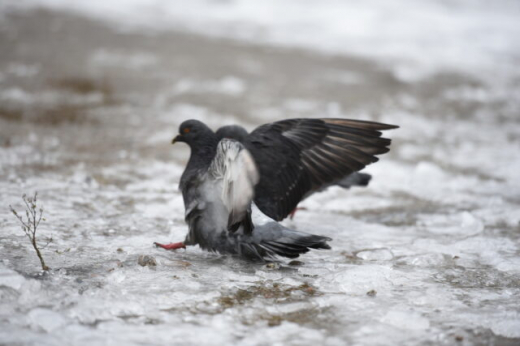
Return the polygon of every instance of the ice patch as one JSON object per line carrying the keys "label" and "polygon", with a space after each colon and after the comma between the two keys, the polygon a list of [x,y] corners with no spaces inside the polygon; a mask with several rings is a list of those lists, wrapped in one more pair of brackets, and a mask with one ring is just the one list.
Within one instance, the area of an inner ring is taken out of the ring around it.
{"label": "ice patch", "polygon": [[[342,96],[308,92],[285,96],[270,93],[271,81],[262,74],[278,73],[271,63],[286,57],[297,59],[299,53],[286,48],[275,54],[249,54],[238,56],[236,69],[187,73],[152,96],[149,115],[134,107],[133,101],[122,106],[101,104],[95,93],[81,95],[65,90],[49,90],[38,93],[11,82],[28,83],[20,76],[33,73],[25,62],[10,72],[2,68],[5,86],[0,92],[1,104],[32,110],[63,104],[94,105],[98,123],[83,127],[73,123],[54,127],[4,119],[0,141],[0,185],[5,205],[19,203],[19,196],[26,191],[39,190],[49,220],[42,229],[42,237],[52,232],[55,240],[43,253],[53,271],[39,279],[28,278],[39,274],[38,261],[8,209],[0,207],[1,249],[6,269],[0,269],[0,338],[8,343],[87,344],[169,343],[174,336],[187,344],[351,344],[453,344],[459,332],[467,343],[477,343],[487,336],[492,344],[502,341],[498,336],[518,338],[520,265],[518,237],[520,192],[518,146],[520,138],[517,67],[518,23],[512,2],[436,1],[416,2],[371,0],[358,4],[333,0],[297,2],[209,1],[195,0],[193,10],[177,2],[132,0],[121,2],[44,0],[48,8],[68,9],[108,20],[119,30],[139,30],[139,35],[155,35],[149,28],[179,29],[289,47],[306,47],[315,51],[370,56],[383,70],[380,86],[387,95],[380,101],[369,99],[353,112],[342,106]],[[398,124],[402,128],[384,134],[393,140],[391,152],[365,170],[374,176],[368,187],[345,190],[333,187],[304,201],[294,220],[283,221],[290,228],[332,237],[332,251],[310,251],[292,265],[286,259],[274,265],[255,264],[193,248],[171,252],[153,248],[153,241],[181,241],[187,233],[178,181],[189,152],[186,146],[170,150],[169,143],[183,120],[197,118],[213,128],[238,122],[251,130],[259,124],[292,116],[354,117]],[[134,51],[105,47],[86,55],[92,69],[130,69],[144,76],[151,69],[178,73],[145,48]],[[313,87],[349,87],[370,82],[352,71],[326,64],[310,80]],[[251,295],[251,287],[310,285],[316,289],[301,302],[298,294],[268,291]],[[117,147],[81,144],[80,156],[75,152],[76,136],[89,128]],[[396,84],[405,91],[395,95],[395,82],[386,69],[390,66],[398,79],[410,83],[436,72],[442,74],[413,85]],[[197,102],[206,96],[227,101],[224,115],[210,102]],[[139,255],[154,256],[157,266],[142,268],[138,263]],[[124,100],[134,100],[135,94],[125,94],[126,87],[118,90]],[[268,48],[247,46],[237,48],[269,53]],[[451,64],[459,71],[469,71],[470,77],[451,73]],[[258,94],[255,77],[267,83]],[[241,116],[245,104],[251,124]],[[115,107],[122,117],[109,117]],[[246,291],[242,297],[232,296],[239,289]],[[482,83],[470,76],[481,76]],[[84,21],[94,27],[100,23]]]}
{"label": "ice patch", "polygon": [[469,212],[466,211],[460,214],[450,215],[419,215],[418,225],[426,228],[430,232],[454,235],[475,235],[481,233],[484,229],[484,225],[482,221]]}
{"label": "ice patch", "polygon": [[391,260],[394,256],[391,250],[382,248],[383,249],[376,249],[364,250],[356,253],[356,257],[369,261],[386,261]]}
{"label": "ice patch", "polygon": [[0,265],[0,286],[3,286],[12,288],[18,291],[20,290],[26,281],[26,279],[12,270],[6,268],[2,265]]}
{"label": "ice patch", "polygon": [[408,279],[404,273],[395,271],[388,267],[383,265],[378,266],[374,265],[365,265],[361,267],[354,267],[334,275],[334,286],[337,286],[343,292],[354,295],[366,295],[367,292],[374,290],[384,295],[389,294],[394,287],[406,282]]}
{"label": "ice patch", "polygon": [[407,257],[402,260],[402,263],[405,263],[409,265],[422,267],[439,266],[443,265],[446,261],[443,255],[438,253],[430,253],[426,254],[422,254],[420,255]]}
{"label": "ice patch", "polygon": [[391,311],[381,318],[381,322],[386,323],[398,328],[409,330],[423,330],[428,329],[430,325],[429,320],[419,314],[412,311]]}
{"label": "ice patch", "polygon": [[503,336],[509,338],[520,338],[520,317],[518,313],[512,313],[510,317],[505,318],[507,319],[495,321],[492,325],[491,329],[495,334]]}
{"label": "ice patch", "polygon": [[63,315],[48,309],[37,308],[30,311],[27,316],[27,321],[31,328],[38,330],[42,330],[49,333],[53,332],[58,329],[64,326],[68,323],[67,319],[63,317]]}

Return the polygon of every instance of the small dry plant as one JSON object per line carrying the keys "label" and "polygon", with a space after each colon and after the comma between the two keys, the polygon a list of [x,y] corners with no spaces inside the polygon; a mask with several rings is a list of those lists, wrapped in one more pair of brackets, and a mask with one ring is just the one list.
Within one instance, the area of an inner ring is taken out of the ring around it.
{"label": "small dry plant", "polygon": [[36,202],[37,204],[37,191],[33,197],[27,197],[25,193],[22,197],[26,207],[25,213],[26,215],[26,220],[20,215],[17,212],[11,205],[9,206],[11,211],[20,222],[22,230],[29,239],[41,263],[42,269],[46,271],[50,269],[46,264],[41,254],[41,250],[48,246],[52,241],[52,237],[48,239],[48,242],[44,246],[40,247],[37,242],[37,230],[39,225],[42,220],[45,221],[45,218],[43,218],[43,207],[38,208]]}

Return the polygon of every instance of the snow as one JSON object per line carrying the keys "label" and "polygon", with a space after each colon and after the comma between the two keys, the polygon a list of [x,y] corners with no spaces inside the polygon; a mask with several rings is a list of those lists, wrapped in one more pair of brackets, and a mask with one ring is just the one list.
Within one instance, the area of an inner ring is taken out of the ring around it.
{"label": "snow", "polygon": [[157,64],[157,58],[152,54],[145,52],[133,52],[132,54],[128,54],[128,52],[114,51],[104,49],[100,49],[95,51],[90,58],[92,65],[97,67],[124,66],[131,69],[141,69],[152,66]]}
{"label": "snow", "polygon": [[[520,97],[518,66],[520,49],[519,5],[516,1],[440,0],[299,1],[199,0],[189,2],[128,0],[116,1],[8,0],[0,8],[0,46],[13,47],[0,63],[0,343],[31,345],[177,344],[182,345],[342,345],[519,343],[520,337],[520,179]],[[170,252],[152,247],[153,242],[181,241],[186,235],[183,201],[177,187],[188,154],[186,148],[168,146],[181,121],[194,117],[214,128],[236,122],[250,128],[289,116],[334,116],[376,120],[402,126],[384,134],[393,139],[392,150],[366,169],[373,177],[368,187],[348,190],[333,187],[304,201],[294,220],[283,221],[287,227],[332,237],[331,251],[313,251],[298,259],[299,263],[283,260],[277,265],[253,263],[192,248]],[[15,23],[38,23],[47,13],[34,11],[42,7],[53,15],[48,36],[78,31],[73,22],[81,22],[83,31],[98,30],[115,39],[84,41],[70,50],[66,38],[56,45],[74,57],[51,56],[61,64],[53,71],[36,41],[50,39],[44,35],[32,41]],[[42,274],[36,257],[7,206],[23,211],[20,196],[37,190],[46,219],[39,230],[40,240],[55,239],[42,253],[52,270]],[[59,78],[61,72],[103,76],[114,84],[113,96],[98,88],[83,93],[44,83]],[[75,110],[65,122],[39,117],[42,108],[52,116],[62,107]],[[140,256],[153,256],[157,266],[139,266]],[[165,48],[161,36],[183,44]],[[190,45],[174,39],[189,32]],[[341,94],[357,95],[350,107]],[[236,57],[222,54],[225,49],[237,49]],[[193,45],[197,54],[182,56]],[[214,51],[206,57],[208,44]],[[313,62],[299,65],[304,58]]]}
{"label": "snow", "polygon": [[488,74],[495,74],[497,68],[501,71],[509,71],[514,69],[520,46],[516,39],[520,34],[517,18],[520,13],[520,6],[516,0],[502,0],[491,3],[475,0],[457,0],[448,2],[435,0],[417,2],[412,0],[371,0],[367,1],[311,0],[303,2],[296,0],[277,1],[273,0],[258,2],[254,0],[227,1],[197,0],[188,3],[165,0],[148,1],[142,0],[72,2],[63,0],[27,0],[23,1],[7,1],[5,6],[38,7],[72,11],[104,20],[122,30],[139,30],[143,29],[162,30],[180,29],[217,37],[230,37],[246,41],[261,42],[282,46],[298,46],[333,53],[357,54],[390,61],[394,65],[396,76],[405,81],[414,81],[442,69],[485,70]]}

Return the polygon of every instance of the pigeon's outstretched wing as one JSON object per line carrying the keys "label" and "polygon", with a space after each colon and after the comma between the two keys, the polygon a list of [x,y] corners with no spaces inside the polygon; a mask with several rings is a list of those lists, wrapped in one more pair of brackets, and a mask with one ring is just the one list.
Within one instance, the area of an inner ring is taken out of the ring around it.
{"label": "pigeon's outstretched wing", "polygon": [[300,201],[310,194],[336,182],[350,173],[360,170],[369,164],[378,161],[377,155],[388,152],[391,140],[381,137],[381,130],[395,129],[397,126],[373,122],[344,119],[325,119],[289,119],[260,126],[249,135],[244,143],[253,156],[260,174],[260,180],[255,189],[255,203],[263,213],[278,221],[282,220],[297,206]]}

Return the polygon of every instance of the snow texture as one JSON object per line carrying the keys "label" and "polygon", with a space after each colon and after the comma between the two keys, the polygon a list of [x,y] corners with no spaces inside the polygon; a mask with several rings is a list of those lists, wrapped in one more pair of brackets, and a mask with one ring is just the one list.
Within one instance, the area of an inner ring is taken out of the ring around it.
{"label": "snow texture", "polygon": [[[439,0],[298,1],[200,0],[186,2],[130,0],[118,1],[9,0],[0,2],[0,171],[0,344],[34,345],[313,345],[520,344],[520,69],[520,6],[517,1]],[[295,117],[343,117],[381,121],[402,127],[384,134],[393,139],[391,151],[365,170],[374,177],[367,188],[331,188],[304,201],[294,220],[283,221],[288,227],[333,238],[331,251],[312,251],[293,262],[283,260],[278,264],[256,264],[191,248],[170,252],[151,247],[153,242],[181,241],[186,235],[182,197],[176,188],[189,152],[181,144],[169,145],[183,119],[199,118],[213,128],[237,122],[250,130],[264,122]],[[51,271],[40,273],[37,258],[7,206],[23,211],[20,195],[38,190],[46,219],[38,233],[42,242],[51,235],[54,241],[42,252]],[[153,256],[156,265],[138,265],[140,256]]]}

